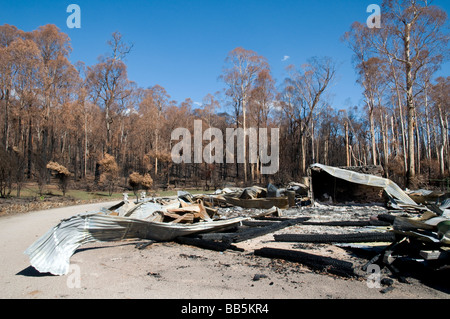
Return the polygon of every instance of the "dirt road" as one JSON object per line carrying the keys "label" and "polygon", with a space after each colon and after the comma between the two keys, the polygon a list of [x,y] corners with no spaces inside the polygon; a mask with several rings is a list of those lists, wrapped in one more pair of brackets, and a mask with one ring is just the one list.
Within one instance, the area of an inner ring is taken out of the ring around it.
{"label": "dirt road", "polygon": [[[418,298],[449,299],[449,294],[414,281],[410,284],[403,284],[396,281],[389,292],[383,293],[381,288],[369,288],[366,280],[346,279],[325,274],[318,274],[298,264],[254,256],[250,249],[242,252],[228,250],[222,253],[174,243],[154,243],[143,249],[136,249],[136,241],[109,243],[94,243],[81,247],[71,258],[71,272],[65,276],[55,276],[39,273],[31,267],[27,256],[23,253],[27,247],[62,219],[76,214],[96,210],[112,203],[93,204],[61,208],[2,217],[0,219],[0,298],[150,298],[154,299],[165,298],[189,299],[194,298],[214,299],[221,298],[291,299],[314,298],[320,299],[331,298],[397,298],[414,299]],[[241,243],[241,247],[246,248],[271,241],[271,234],[260,238]]]}

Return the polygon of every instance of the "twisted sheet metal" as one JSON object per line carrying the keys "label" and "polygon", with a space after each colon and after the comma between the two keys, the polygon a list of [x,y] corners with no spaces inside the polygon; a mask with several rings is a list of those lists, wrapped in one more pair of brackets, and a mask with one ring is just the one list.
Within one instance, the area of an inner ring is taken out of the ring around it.
{"label": "twisted sheet metal", "polygon": [[328,166],[321,164],[312,164],[309,168],[316,168],[320,169],[337,178],[341,179],[358,184],[382,188],[390,197],[396,199],[399,205],[400,204],[415,206],[419,206],[395,183],[389,179],[373,175],[360,173],[344,169]]}
{"label": "twisted sheet metal", "polygon": [[117,241],[129,238],[133,238],[146,239],[160,241],[170,241],[177,237],[203,232],[222,230],[236,225],[246,219],[241,217],[224,220],[205,222],[200,222],[193,224],[176,224],[160,222],[151,222],[140,219],[107,215],[95,212],[93,213],[79,214],[63,220],[26,249],[25,253],[29,256],[31,265],[41,273],[50,273],[56,275],[64,275],[68,273],[70,264],[70,258],[77,249],[82,245],[92,242],[100,242]]}

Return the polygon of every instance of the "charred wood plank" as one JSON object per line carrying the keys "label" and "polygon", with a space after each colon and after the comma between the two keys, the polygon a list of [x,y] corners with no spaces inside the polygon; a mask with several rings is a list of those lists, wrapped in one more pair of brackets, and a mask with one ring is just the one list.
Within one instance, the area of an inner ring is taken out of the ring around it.
{"label": "charred wood plank", "polygon": [[306,221],[301,224],[306,225],[328,226],[350,227],[354,226],[354,227],[375,226],[387,226],[391,225],[390,223],[382,221],[360,220],[350,220],[348,221],[339,221],[317,222],[312,222]]}
{"label": "charred wood plank", "polygon": [[363,265],[361,270],[366,271],[369,265],[376,263],[384,263],[383,259],[385,259],[385,256],[392,254],[396,247],[404,241],[405,241],[406,237],[401,238],[403,239],[397,240],[393,242],[382,250],[382,252],[381,252],[375,256],[364,265]]}
{"label": "charred wood plank", "polygon": [[395,216],[390,214],[379,214],[377,217],[379,221],[383,221],[388,223],[392,225],[394,224]]}
{"label": "charred wood plank", "polygon": [[186,237],[179,237],[175,239],[175,241],[180,244],[195,246],[201,248],[208,249],[216,251],[224,251],[228,249],[243,251],[244,250],[233,245],[229,242],[223,241],[219,241],[205,240],[200,238]]}
{"label": "charred wood plank", "polygon": [[245,220],[241,223],[245,226],[254,227],[264,227],[272,225],[279,223],[279,221],[274,221],[256,220]]}
{"label": "charred wood plank", "polygon": [[[265,216],[261,217],[255,216],[253,218],[258,220],[267,221],[285,221],[294,219],[292,217],[288,217],[282,216],[283,217],[271,216]],[[299,218],[303,219],[303,221],[306,221],[310,219],[312,217],[300,217],[296,219],[300,219]]]}
{"label": "charred wood plank", "polygon": [[232,233],[226,232],[228,233],[222,233],[218,232],[216,233],[210,233],[200,234],[197,236],[201,239],[209,241],[231,241],[226,239],[228,239],[236,233]]}
{"label": "charred wood plank", "polygon": [[257,228],[251,228],[242,232],[238,233],[231,234],[227,236],[227,239],[233,242],[239,242],[258,237],[277,231],[281,229],[301,223],[306,219],[304,218],[294,218],[296,219],[291,219],[271,225],[263,227]]}
{"label": "charred wood plank", "polygon": [[329,257],[321,256],[294,250],[279,249],[275,248],[263,247],[265,248],[258,249],[254,251],[255,255],[263,257],[282,259],[294,262],[297,262],[316,270],[325,271],[334,274],[346,277],[354,277],[359,276],[355,272],[353,263]]}
{"label": "charred wood plank", "polygon": [[287,219],[280,222],[274,222],[267,226],[261,227],[245,227],[247,228],[240,227],[237,232],[231,233],[232,232],[222,233],[209,233],[197,235],[202,239],[207,240],[212,240],[230,242],[239,242],[258,237],[274,232],[281,229],[301,223],[306,219],[302,217],[303,218]]}
{"label": "charred wood plank", "polygon": [[367,242],[391,242],[395,241],[395,234],[391,232],[369,232],[367,233],[359,233],[337,234],[284,234],[274,235],[275,241],[286,242],[297,242],[320,243],[344,243]]}

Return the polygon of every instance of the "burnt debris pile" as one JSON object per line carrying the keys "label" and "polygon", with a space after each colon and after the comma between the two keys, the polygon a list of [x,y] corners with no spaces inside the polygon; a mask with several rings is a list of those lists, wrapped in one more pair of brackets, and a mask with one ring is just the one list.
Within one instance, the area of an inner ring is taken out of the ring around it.
{"label": "burnt debris pile", "polygon": [[271,185],[240,188],[232,187],[218,189],[214,193],[193,195],[185,191],[179,191],[177,196],[167,198],[142,196],[138,201],[128,200],[127,195],[119,204],[94,212],[77,215],[61,221],[28,248],[25,253],[29,255],[32,266],[41,272],[49,272],[56,275],[67,274],[71,256],[80,246],[88,242],[136,239],[141,241],[136,247],[143,250],[156,241],[167,241],[218,251],[232,250],[259,257],[283,259],[301,264],[314,270],[345,277],[366,278],[374,268],[404,283],[414,273],[432,273],[438,276],[448,269],[450,257],[450,199],[447,194],[423,190],[405,191],[390,180],[382,177],[378,167],[338,168],[314,163],[309,169],[308,177],[299,182],[292,182],[282,187]]}

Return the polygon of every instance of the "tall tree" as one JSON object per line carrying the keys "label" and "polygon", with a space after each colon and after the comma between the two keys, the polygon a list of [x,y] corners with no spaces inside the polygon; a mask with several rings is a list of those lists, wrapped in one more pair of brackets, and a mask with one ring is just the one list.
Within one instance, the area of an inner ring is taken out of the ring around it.
{"label": "tall tree", "polygon": [[447,16],[444,10],[432,5],[430,0],[384,0],[382,4],[382,28],[372,28],[369,40],[378,53],[390,60],[398,63],[404,76],[404,88],[407,112],[408,165],[407,170],[407,183],[409,187],[414,187],[416,183],[415,170],[415,144],[414,137],[416,106],[413,89],[421,69],[428,65],[441,62],[444,58],[449,37],[444,28]]}
{"label": "tall tree", "polygon": [[[41,54],[42,64],[41,81],[39,81],[42,97],[41,101],[42,105],[42,116],[43,120],[42,131],[41,153],[43,165],[46,165],[51,156],[53,149],[50,138],[51,131],[55,122],[54,117],[54,110],[58,105],[58,98],[61,94],[61,90],[70,86],[69,82],[71,81],[74,69],[68,59],[69,54],[71,51],[70,41],[69,37],[53,24],[49,24],[40,27],[36,30],[32,32],[31,36],[37,45]],[[41,169],[45,171],[45,166]]]}
{"label": "tall tree", "polygon": [[104,110],[106,134],[106,153],[112,153],[112,139],[111,126],[114,121],[115,116],[119,110],[119,101],[127,96],[131,94],[127,73],[127,67],[123,60],[129,53],[132,47],[124,42],[120,33],[114,32],[112,35],[112,39],[108,41],[111,51],[109,55],[100,57],[98,63],[92,67],[88,67],[87,78],[91,98],[95,104],[99,103]]}
{"label": "tall tree", "polygon": [[369,116],[372,158],[372,164],[377,166],[377,151],[375,131],[374,114],[376,107],[380,108],[384,89],[385,88],[386,70],[385,62],[376,57],[372,57],[366,61],[361,62],[358,66],[360,76],[359,81],[364,88],[363,95],[364,93],[365,102],[368,108]]}
{"label": "tall tree", "polygon": [[[325,91],[333,81],[336,73],[336,64],[330,57],[313,57],[308,60],[308,63],[304,64],[300,69],[295,69],[295,66],[290,66],[290,77],[288,80],[289,85],[293,88],[295,97],[294,103],[296,110],[298,126],[299,126],[301,155],[300,170],[303,175],[306,171],[306,135],[309,131],[312,144],[311,150],[314,152],[314,133],[311,126],[315,110],[323,100]],[[313,154],[313,162],[315,156]]]}
{"label": "tall tree", "polygon": [[[243,156],[244,160],[244,183],[247,183],[247,170],[246,147],[247,112],[247,111],[251,90],[258,75],[261,71],[269,67],[265,58],[253,51],[238,47],[231,51],[228,55],[225,61],[226,65],[223,70],[221,78],[226,84],[228,88],[226,92],[227,96],[233,99],[235,106],[242,109],[242,126],[244,133],[242,144],[244,152]],[[237,118],[235,122],[239,122]]]}
{"label": "tall tree", "polygon": [[[41,92],[38,88],[38,84],[41,80],[42,62],[39,49],[34,41],[28,39],[24,40],[20,38],[13,42],[10,47],[11,51],[11,57],[15,65],[15,69],[13,81],[15,96],[18,101],[16,110],[17,118],[16,138],[14,145],[19,146],[23,155],[27,154],[27,178],[31,177],[33,146],[33,139],[32,128],[38,126],[36,125],[40,120],[40,116],[37,116],[39,96]],[[18,173],[18,183],[22,178],[23,172]],[[24,169],[25,162],[20,169]],[[25,133],[28,129],[28,134]],[[18,186],[18,192],[20,191]]]}
{"label": "tall tree", "polygon": [[364,25],[358,22],[352,23],[352,25],[350,30],[343,35],[342,39],[349,47],[353,52],[353,59],[358,75],[358,82],[362,85],[364,98],[365,103],[368,109],[369,117],[371,141],[372,163],[373,165],[377,165],[376,143],[374,121],[374,114],[375,102],[382,92],[381,89],[384,86],[386,77],[386,69],[384,61],[374,55],[368,39],[370,34],[366,25]]}
{"label": "tall tree", "polygon": [[441,134],[441,143],[438,154],[440,165],[439,164],[441,177],[443,177],[445,173],[445,166],[450,167],[449,152],[449,147],[448,143],[449,137],[449,127],[450,105],[450,76],[446,77],[439,77],[436,84],[432,88],[432,98],[437,112],[438,118]]}
{"label": "tall tree", "polygon": [[[275,80],[273,79],[269,69],[263,69],[258,74],[257,78],[256,78],[254,87],[251,92],[249,105],[250,119],[256,126],[257,131],[261,128],[268,128],[269,115],[272,109],[276,95]],[[251,174],[252,182],[255,178],[255,173],[261,182],[260,166],[261,166],[259,153],[257,156],[257,162],[251,164]],[[259,136],[257,136],[258,142],[259,140]]]}
{"label": "tall tree", "polygon": [[14,73],[20,65],[20,62],[14,59],[12,55],[14,49],[11,48],[11,44],[24,33],[20,31],[14,26],[6,24],[1,26],[0,27],[0,101],[4,101],[4,115],[3,136],[2,143],[4,148],[8,150],[8,142],[10,123],[10,107]]}

